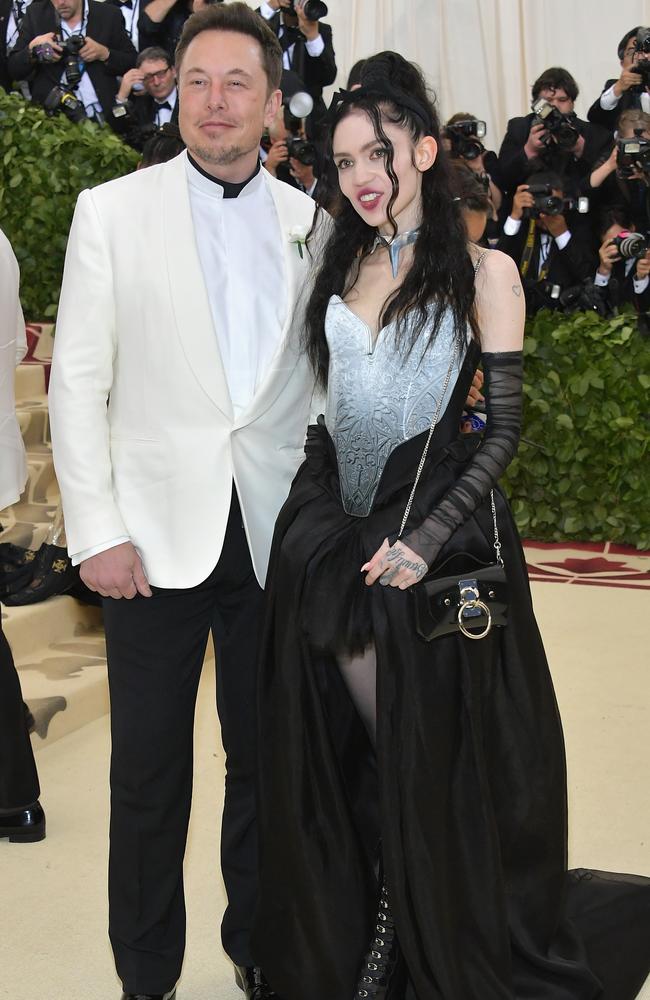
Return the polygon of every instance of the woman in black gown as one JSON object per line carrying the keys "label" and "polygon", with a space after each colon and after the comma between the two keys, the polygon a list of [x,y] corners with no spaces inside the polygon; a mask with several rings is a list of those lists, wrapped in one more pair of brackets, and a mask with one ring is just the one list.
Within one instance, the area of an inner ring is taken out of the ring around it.
{"label": "woman in black gown", "polygon": [[[516,268],[504,255],[469,246],[452,195],[435,112],[420,73],[398,55],[385,53],[365,63],[362,89],[337,95],[332,110],[333,155],[343,199],[315,272],[307,310],[306,347],[327,398],[324,418],[309,429],[305,458],[277,524],[268,583],[269,609],[261,662],[260,785],[261,894],[254,936],[254,956],[281,1000],[350,1000],[354,997],[442,1000],[632,1000],[648,971],[649,892],[647,879],[566,870],[566,776],[562,730],[544,651],[535,622],[522,550],[507,503],[495,484],[516,451],[521,417],[523,298]],[[493,563],[492,489],[509,588],[508,623],[477,642],[456,633],[427,643],[416,636],[410,587],[454,551]],[[484,369],[489,422],[484,436],[458,434],[462,407],[479,359]],[[439,417],[404,533],[396,539],[431,421],[439,406]]]}

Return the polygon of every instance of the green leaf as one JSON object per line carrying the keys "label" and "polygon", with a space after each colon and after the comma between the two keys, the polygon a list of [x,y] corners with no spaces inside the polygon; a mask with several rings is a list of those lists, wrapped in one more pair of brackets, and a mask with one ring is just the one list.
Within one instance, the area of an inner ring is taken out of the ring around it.
{"label": "green leaf", "polygon": [[561,427],[572,430],[574,426],[573,421],[569,415],[565,413],[557,414],[556,420],[556,424]]}

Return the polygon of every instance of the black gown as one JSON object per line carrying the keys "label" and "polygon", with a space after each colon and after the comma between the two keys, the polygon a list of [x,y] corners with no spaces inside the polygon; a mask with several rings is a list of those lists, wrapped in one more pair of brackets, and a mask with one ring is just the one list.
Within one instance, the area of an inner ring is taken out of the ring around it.
{"label": "black gown", "polygon": [[[410,981],[408,997],[431,1000],[632,1000],[650,970],[650,880],[590,871],[567,872],[566,768],[562,729],[550,674],[534,615],[522,547],[505,497],[494,491],[510,595],[508,625],[479,642],[453,635],[427,643],[415,637],[410,593],[387,587],[366,587],[360,568],[399,527],[425,439],[423,432],[398,446],[386,461],[370,516],[357,518],[343,512],[335,448],[322,420],[309,429],[305,458],[276,524],[268,582],[269,603],[260,670],[259,819],[261,866],[260,899],[253,937],[253,956],[282,1000],[352,1000],[373,929],[378,893],[376,860],[379,853]],[[408,523],[417,526],[457,480],[478,444],[477,435],[458,435],[461,412],[479,355],[470,348],[435,436]],[[337,668],[336,649],[360,650],[373,640],[377,658],[377,743],[375,756]],[[491,513],[487,503],[456,532],[448,547],[493,561]]]}

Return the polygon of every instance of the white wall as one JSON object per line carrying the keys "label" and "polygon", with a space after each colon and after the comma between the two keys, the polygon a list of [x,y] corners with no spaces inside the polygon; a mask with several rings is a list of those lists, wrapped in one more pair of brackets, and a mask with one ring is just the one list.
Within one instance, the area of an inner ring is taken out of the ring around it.
{"label": "white wall", "polygon": [[[530,111],[530,85],[543,70],[554,65],[564,66],[576,79],[581,91],[576,110],[582,117],[600,92],[604,79],[618,75],[617,43],[625,32],[638,24],[650,25],[650,0],[542,0],[327,0],[330,11],[327,21],[333,26],[339,71],[338,86],[344,86],[348,71],[356,60],[384,49],[394,49],[419,64],[439,97],[441,114],[444,120],[457,111],[470,111],[488,122],[488,147],[497,149],[509,118]],[[258,6],[255,0],[247,0],[252,7]]]}

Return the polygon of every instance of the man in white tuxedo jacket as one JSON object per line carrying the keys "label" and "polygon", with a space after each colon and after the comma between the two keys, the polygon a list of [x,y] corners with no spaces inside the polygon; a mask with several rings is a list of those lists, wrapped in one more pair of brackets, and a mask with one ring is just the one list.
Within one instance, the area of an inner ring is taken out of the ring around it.
{"label": "man in white tuxedo jacket", "polygon": [[125,997],[173,997],[181,969],[185,932],[182,867],[191,797],[193,713],[199,676],[210,628],[217,653],[217,701],[227,762],[221,861],[229,900],[221,935],[246,996],[258,1000],[272,995],[249,951],[249,932],[257,891],[255,806],[256,650],[264,584],[274,523],[301,460],[314,380],[299,347],[301,311],[297,304],[310,264],[295,231],[311,227],[315,203],[259,168],[259,140],[278,109],[282,54],[278,42],[260,17],[243,3],[207,7],[188,21],[177,52],[181,131],[188,150],[168,163],[140,171],[80,194],[70,235],[57,327],[50,396],[55,463],[62,495],[69,550],[86,583],[104,596],[112,722],[110,896],[110,936]]}

